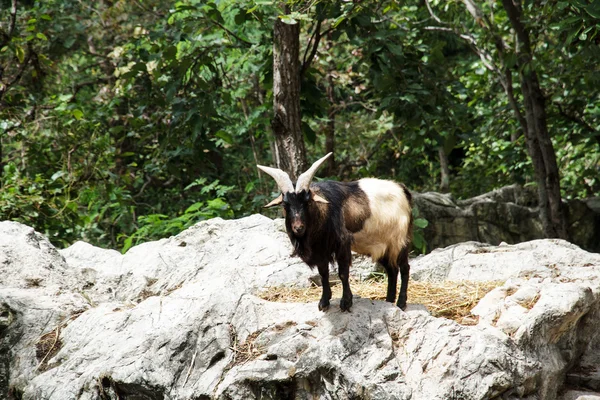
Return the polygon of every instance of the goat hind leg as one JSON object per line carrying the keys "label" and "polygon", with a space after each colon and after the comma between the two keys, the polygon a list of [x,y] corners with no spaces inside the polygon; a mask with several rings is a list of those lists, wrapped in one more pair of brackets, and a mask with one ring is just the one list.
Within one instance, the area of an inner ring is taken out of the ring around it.
{"label": "goat hind leg", "polygon": [[349,283],[349,270],[351,262],[351,253],[348,245],[347,253],[345,250],[337,259],[339,276],[342,283],[343,288],[343,292],[342,297],[340,301],[340,307],[342,311],[349,311],[352,306],[352,294]]}
{"label": "goat hind leg", "polygon": [[377,261],[385,268],[387,276],[387,290],[386,301],[391,303],[395,303],[396,299],[397,288],[398,268],[397,266],[392,266],[387,259],[385,256]]}
{"label": "goat hind leg", "polygon": [[407,300],[407,291],[409,279],[410,267],[408,260],[408,249],[406,248],[401,251],[398,259],[399,271],[400,269],[401,282],[400,293],[398,297],[397,306],[403,310],[407,309],[406,308]]}

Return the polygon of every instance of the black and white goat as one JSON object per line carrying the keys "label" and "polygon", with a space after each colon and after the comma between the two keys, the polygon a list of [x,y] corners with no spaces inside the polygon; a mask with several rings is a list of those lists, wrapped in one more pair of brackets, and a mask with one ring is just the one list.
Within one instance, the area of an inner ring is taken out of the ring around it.
{"label": "black and white goat", "polygon": [[351,182],[322,181],[310,184],[318,168],[332,153],[317,161],[299,177],[295,187],[287,173],[279,169],[257,165],[257,167],[274,178],[282,194],[264,207],[283,205],[287,233],[294,248],[294,253],[312,268],[317,267],[322,280],[323,291],[319,304],[319,310],[325,310],[329,307],[331,296],[329,281],[329,264],[337,260],[339,274],[343,287],[343,292],[340,306],[343,311],[349,311],[352,304],[352,295],[348,279],[351,262],[351,251],[370,256],[385,268],[388,278],[386,301],[394,303],[396,297],[398,272],[401,277],[401,288],[396,305],[402,309],[406,307],[409,272],[408,254],[412,235],[412,216],[411,195],[405,186],[391,181],[369,178]]}

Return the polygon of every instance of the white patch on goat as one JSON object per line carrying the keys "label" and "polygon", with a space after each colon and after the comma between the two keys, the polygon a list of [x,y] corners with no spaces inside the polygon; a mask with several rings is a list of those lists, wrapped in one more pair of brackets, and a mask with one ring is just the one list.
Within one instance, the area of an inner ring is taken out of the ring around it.
{"label": "white patch on goat", "polygon": [[411,209],[410,203],[402,187],[396,182],[371,178],[359,180],[359,186],[367,195],[371,212],[370,217],[366,220],[362,229],[354,234],[354,241],[352,249],[358,253],[368,255],[376,262],[387,253],[388,259],[392,265],[397,265],[397,260],[401,250],[409,244]]}

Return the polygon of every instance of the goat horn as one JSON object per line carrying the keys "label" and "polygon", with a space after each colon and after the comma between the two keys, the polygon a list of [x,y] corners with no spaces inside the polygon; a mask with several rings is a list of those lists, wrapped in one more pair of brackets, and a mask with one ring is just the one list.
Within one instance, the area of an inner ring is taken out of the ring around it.
{"label": "goat horn", "polygon": [[303,190],[308,191],[312,180],[317,170],[323,163],[323,162],[334,153],[331,152],[326,155],[312,164],[310,168],[299,176],[296,186],[296,194]]}
{"label": "goat horn", "polygon": [[266,173],[272,177],[273,177],[282,193],[294,192],[293,184],[288,174],[282,170],[275,168],[268,167],[259,165],[257,165],[258,168]]}

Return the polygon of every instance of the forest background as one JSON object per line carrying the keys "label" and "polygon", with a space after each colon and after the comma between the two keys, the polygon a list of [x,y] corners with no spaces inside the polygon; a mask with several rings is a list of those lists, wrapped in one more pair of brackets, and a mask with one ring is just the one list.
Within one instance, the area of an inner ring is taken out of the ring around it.
{"label": "forest background", "polygon": [[512,183],[535,186],[546,236],[568,238],[560,199],[600,196],[600,0],[539,0],[273,1],[45,0],[0,0],[0,220],[20,221],[47,235],[54,244],[63,247],[79,240],[124,251],[136,243],[175,234],[200,220],[214,217],[235,218],[258,212],[278,191],[270,177],[259,174],[255,164],[280,166],[293,176],[329,150],[335,155],[318,175],[344,181],[372,175],[404,182],[411,190],[451,192],[456,198],[466,198]]}

